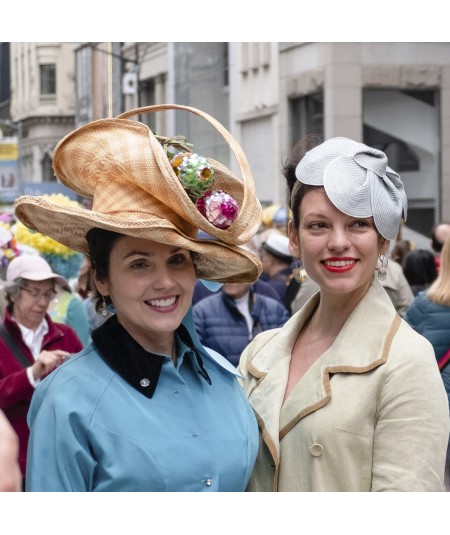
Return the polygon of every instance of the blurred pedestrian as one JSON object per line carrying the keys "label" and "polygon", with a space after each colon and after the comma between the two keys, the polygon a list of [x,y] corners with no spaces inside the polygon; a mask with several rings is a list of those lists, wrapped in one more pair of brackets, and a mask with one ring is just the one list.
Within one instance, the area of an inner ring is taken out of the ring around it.
{"label": "blurred pedestrian", "polygon": [[[433,346],[436,359],[438,363],[450,349],[450,235],[444,243],[440,256],[440,270],[436,279],[427,290],[419,292],[405,315],[405,319],[414,330],[429,340]],[[440,369],[442,379],[447,395],[450,408],[450,364],[448,360]],[[446,485],[450,491],[450,443],[446,463]]]}
{"label": "blurred pedestrian", "polygon": [[431,247],[435,254],[435,261],[437,270],[439,273],[440,265],[440,255],[444,244],[448,236],[450,236],[450,223],[446,222],[441,222],[433,227],[430,234],[431,240]]}
{"label": "blurred pedestrian", "polygon": [[[384,259],[383,271],[384,275],[380,282],[388,294],[396,310],[402,317],[414,299],[414,295],[410,286],[406,278],[401,265],[386,256]],[[378,268],[383,267],[379,259],[378,264]]]}
{"label": "blurred pedestrian", "polygon": [[[84,197],[93,199],[92,209],[62,207],[33,196],[21,197],[15,203],[17,217],[72,249],[88,254],[93,272],[96,308],[103,315],[113,314],[91,334],[93,342],[38,386],[29,412],[30,440],[28,491],[244,491],[250,477],[258,447],[256,418],[238,383],[237,372],[223,356],[202,346],[194,329],[191,301],[196,278],[218,282],[255,282],[263,268],[258,257],[240,247],[258,230],[263,212],[254,192],[254,182],[244,153],[230,133],[212,117],[195,108],[173,105],[159,105],[129,111],[117,118],[93,121],[68,134],[55,148],[53,163],[56,175],[61,182]],[[238,160],[241,177],[236,177],[220,163],[197,155],[179,135],[173,138],[154,135],[145,123],[128,119],[134,115],[169,110],[188,111],[204,119],[223,136]],[[214,236],[215,240],[197,239],[199,228]]]}
{"label": "blurred pedestrian", "polygon": [[26,419],[32,396],[40,381],[56,368],[72,354],[81,350],[83,346],[73,329],[67,325],[53,322],[47,312],[51,301],[55,298],[57,285],[66,285],[67,281],[60,275],[52,271],[48,263],[42,258],[36,255],[22,254],[11,261],[8,266],[4,288],[8,302],[3,323],[0,329],[0,405],[18,436],[20,445],[19,462],[24,480],[26,475],[26,462],[29,431]]}
{"label": "blurred pedestrian", "polygon": [[[193,306],[206,297],[212,296],[217,292],[219,292],[223,289],[216,287],[212,290],[209,282],[197,280],[195,286],[192,302]],[[272,285],[260,278],[258,278],[252,285],[253,290],[258,294],[267,296],[277,300],[281,303],[281,299],[279,295]],[[257,256],[259,256],[259,252],[255,246],[254,248],[252,240],[242,247],[253,253]],[[205,233],[199,233],[198,237],[202,239],[211,239],[211,236],[205,236]]]}
{"label": "blurred pedestrian", "polygon": [[244,388],[258,418],[261,445],[248,489],[252,491],[443,491],[444,467],[450,425],[447,399],[430,342],[416,332],[400,317],[379,280],[384,277],[390,240],[396,238],[401,220],[406,217],[407,199],[400,177],[390,168],[384,152],[345,138],[333,138],[308,151],[297,166],[292,180],[288,180],[293,218],[289,226],[290,249],[294,257],[302,260],[309,275],[321,288],[281,329],[265,331],[256,337],[244,351],[239,364]]}
{"label": "blurred pedestrian", "polygon": [[[279,296],[272,286],[265,281],[259,279],[251,285],[255,293],[274,299],[281,303]],[[193,302],[193,306],[203,299],[210,296],[215,295],[216,292],[220,292],[221,288],[214,291],[208,288],[204,285],[202,281],[197,280],[195,285],[192,304]]]}
{"label": "blurred pedestrian", "polygon": [[263,272],[261,279],[270,284],[277,292],[280,300],[291,315],[291,303],[299,288],[300,284],[293,276],[293,258],[289,250],[289,240],[286,236],[275,230],[268,234],[267,239],[262,242],[261,253],[261,258],[263,265]]}
{"label": "blurred pedestrian", "polygon": [[415,297],[420,292],[428,289],[432,283],[437,279],[437,270],[433,253],[431,251],[424,249],[415,249],[407,254],[403,262],[403,271]]}
{"label": "blurred pedestrian", "polygon": [[407,254],[414,250],[417,247],[409,240],[398,240],[392,249],[390,254],[392,259],[396,262],[402,266],[405,258]]}
{"label": "blurred pedestrian", "polygon": [[281,327],[288,320],[289,315],[286,309],[279,301],[257,293],[251,283],[225,283],[221,292],[202,300],[193,307],[195,327],[202,344],[224,355],[234,366],[238,365],[240,356],[244,349],[257,334],[266,330]]}
{"label": "blurred pedestrian", "polygon": [[73,292],[69,286],[55,288],[57,293],[54,300],[50,304],[48,312],[53,321],[59,323],[65,323],[73,329],[84,346],[87,345],[90,339],[90,333],[88,316],[82,301],[80,297],[74,292]]}

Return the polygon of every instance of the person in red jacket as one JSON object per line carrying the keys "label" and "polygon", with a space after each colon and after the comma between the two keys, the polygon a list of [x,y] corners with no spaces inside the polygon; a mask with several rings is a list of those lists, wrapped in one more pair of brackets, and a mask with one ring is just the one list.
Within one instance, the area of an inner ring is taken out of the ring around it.
{"label": "person in red jacket", "polygon": [[37,255],[22,254],[11,261],[6,271],[6,282],[3,287],[8,304],[0,334],[0,406],[19,438],[19,464],[25,481],[27,448],[29,433],[26,417],[34,390],[39,381],[62,363],[70,354],[82,351],[83,345],[72,328],[64,324],[53,322],[47,313],[50,303],[56,295],[56,284],[63,285],[67,284],[63,277],[53,272],[47,262]]}

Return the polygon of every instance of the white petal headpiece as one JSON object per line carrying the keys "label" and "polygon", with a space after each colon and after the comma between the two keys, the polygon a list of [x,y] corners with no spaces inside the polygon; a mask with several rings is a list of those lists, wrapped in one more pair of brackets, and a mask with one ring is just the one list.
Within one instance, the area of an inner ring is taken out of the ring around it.
{"label": "white petal headpiece", "polygon": [[373,216],[375,225],[382,236],[391,240],[396,239],[402,217],[406,222],[407,210],[407,198],[400,176],[387,165],[388,161],[384,152],[346,138],[338,137],[326,141],[306,153],[296,168],[296,177],[301,183],[310,185],[323,186],[327,195],[332,203],[342,212],[353,217],[368,217]]}

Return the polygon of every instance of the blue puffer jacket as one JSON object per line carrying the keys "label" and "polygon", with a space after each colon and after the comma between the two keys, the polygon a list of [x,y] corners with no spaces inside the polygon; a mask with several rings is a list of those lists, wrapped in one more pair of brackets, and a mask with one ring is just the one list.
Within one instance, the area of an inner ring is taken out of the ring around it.
{"label": "blue puffer jacket", "polygon": [[[435,304],[426,297],[426,290],[417,295],[405,314],[404,318],[415,331],[422,335],[430,341],[434,348],[436,359],[439,360],[450,347],[450,306],[444,306]],[[450,406],[450,363],[441,371],[441,375],[449,398],[449,408]]]}
{"label": "blue puffer jacket", "polygon": [[430,341],[434,348],[437,361],[450,347],[450,307],[438,305],[429,300],[426,296],[426,292],[422,291],[417,295],[405,314],[404,318],[411,327]]}
{"label": "blue puffer jacket", "polygon": [[223,292],[213,295],[202,300],[193,306],[193,313],[196,330],[200,340],[203,345],[215,350],[229,360],[236,367],[242,352],[248,344],[258,333],[270,329],[280,327],[290,318],[284,306],[277,300],[256,293],[250,287],[250,312],[254,321],[252,333],[250,333],[245,319],[236,306],[234,300]]}

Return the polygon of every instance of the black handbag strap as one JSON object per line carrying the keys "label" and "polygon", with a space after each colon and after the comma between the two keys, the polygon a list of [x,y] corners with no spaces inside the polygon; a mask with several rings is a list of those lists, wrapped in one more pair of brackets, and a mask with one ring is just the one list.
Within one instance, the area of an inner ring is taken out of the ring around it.
{"label": "black handbag strap", "polygon": [[25,368],[31,366],[30,360],[28,359],[23,351],[3,324],[0,323],[0,336],[9,348],[16,358],[19,363]]}

